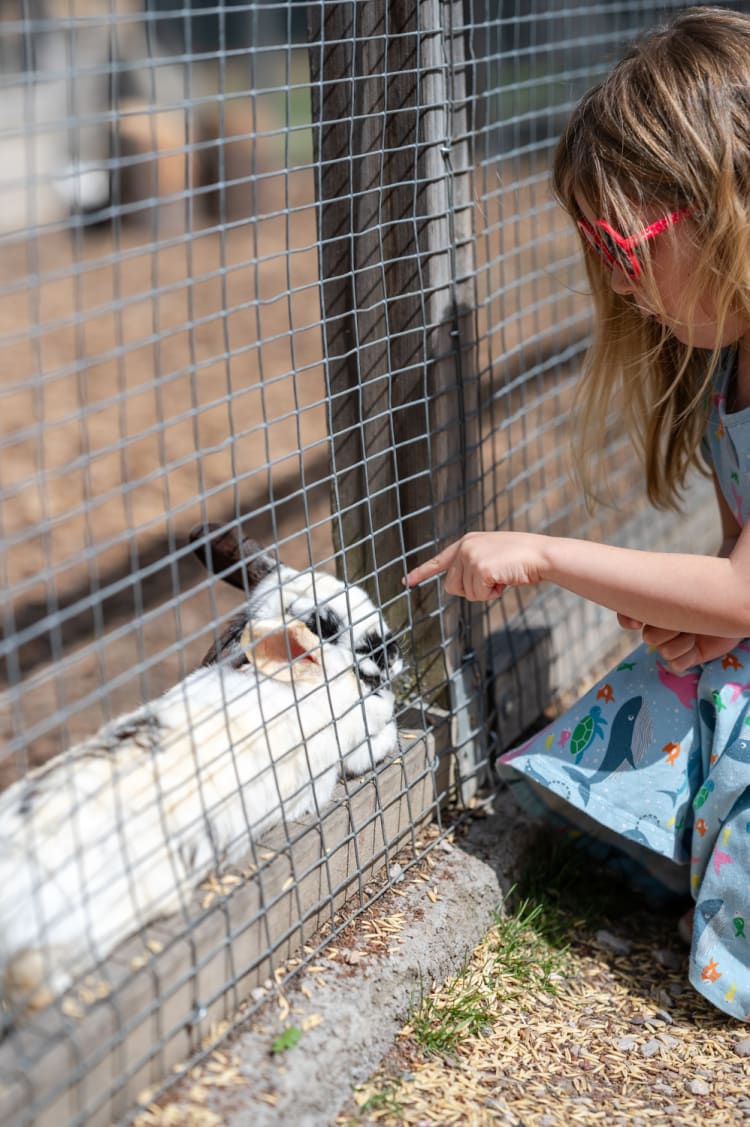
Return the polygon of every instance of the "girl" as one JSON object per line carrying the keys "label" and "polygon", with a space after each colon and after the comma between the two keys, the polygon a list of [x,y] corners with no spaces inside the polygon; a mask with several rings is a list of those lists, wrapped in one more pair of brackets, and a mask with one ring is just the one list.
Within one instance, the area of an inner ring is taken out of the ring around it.
{"label": "girl", "polygon": [[596,328],[580,388],[581,476],[591,498],[592,455],[601,454],[602,420],[619,411],[642,457],[649,498],[657,505],[675,507],[691,467],[711,467],[724,537],[718,557],[666,554],[543,535],[508,532],[471,533],[407,575],[409,587],[445,572],[445,591],[476,601],[500,596],[507,586],[550,581],[615,611],[623,627],[640,630],[643,644],[550,727],[503,757],[573,816],[606,826],[630,852],[636,846],[680,865],[695,900],[689,979],[716,1007],[750,1021],[750,534],[746,523],[750,508],[750,17],[715,8],[686,10],[635,44],[606,80],[583,98],[558,145],[553,170],[553,191],[580,231],[595,306]]}

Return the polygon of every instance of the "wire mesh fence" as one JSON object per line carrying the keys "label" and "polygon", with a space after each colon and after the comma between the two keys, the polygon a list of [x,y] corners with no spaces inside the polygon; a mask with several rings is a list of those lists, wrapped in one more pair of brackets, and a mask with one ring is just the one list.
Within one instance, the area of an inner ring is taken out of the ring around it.
{"label": "wire mesh fence", "polygon": [[[0,12],[0,323],[0,523],[3,579],[0,952],[4,977],[0,1119],[15,1124],[107,1123],[132,1116],[177,1064],[184,1070],[372,902],[398,864],[418,858],[440,837],[445,808],[493,785],[491,760],[616,644],[616,625],[596,609],[555,592],[509,593],[497,607],[469,609],[431,585],[407,598],[400,585],[405,569],[469,528],[521,528],[669,547],[678,535],[673,521],[643,508],[639,475],[621,435],[611,435],[607,463],[618,508],[587,515],[569,479],[569,396],[588,340],[589,310],[576,241],[546,187],[551,150],[567,112],[638,30],[680,5],[549,0],[432,0],[171,6],[122,0],[4,0]],[[685,537],[711,544],[705,490],[696,484]]]}

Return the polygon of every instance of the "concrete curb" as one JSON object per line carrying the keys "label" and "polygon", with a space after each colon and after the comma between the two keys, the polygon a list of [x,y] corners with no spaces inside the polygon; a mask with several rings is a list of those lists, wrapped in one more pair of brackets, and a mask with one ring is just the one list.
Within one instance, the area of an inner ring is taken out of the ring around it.
{"label": "concrete curb", "polygon": [[[307,967],[285,992],[290,1011],[283,1016],[276,999],[254,1016],[250,1027],[234,1034],[221,1049],[238,1061],[243,1083],[227,1088],[210,1087],[210,1073],[204,1091],[205,1106],[224,1127],[328,1127],[351,1098],[352,1088],[367,1079],[393,1044],[412,1004],[426,991],[456,971],[490,926],[493,912],[501,906],[537,827],[522,815],[507,792],[496,798],[493,813],[474,820],[458,844],[439,843],[432,852],[434,863],[429,883],[402,880],[378,902],[378,920],[398,912],[405,920],[387,954],[372,953],[359,938],[350,961],[319,958],[314,971]],[[296,1047],[275,1055],[271,1050],[274,1040],[289,1024],[305,1030]],[[161,1103],[182,1104],[195,1084],[201,1086],[200,1072],[179,1082]]]}

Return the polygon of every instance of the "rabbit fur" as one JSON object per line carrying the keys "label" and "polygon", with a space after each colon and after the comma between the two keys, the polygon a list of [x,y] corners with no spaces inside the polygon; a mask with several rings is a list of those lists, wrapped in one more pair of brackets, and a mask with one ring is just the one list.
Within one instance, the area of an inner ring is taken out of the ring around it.
{"label": "rabbit fur", "polygon": [[[397,648],[380,615],[363,591],[318,573],[304,577],[257,551],[258,567],[248,566],[243,587],[257,586],[242,614],[207,654],[202,666],[158,699],[112,721],[87,740],[35,770],[0,795],[0,965],[4,1008],[13,1015],[46,1005],[80,975],[91,971],[119,942],[153,920],[184,908],[192,889],[215,868],[238,862],[252,850],[252,841],[275,824],[320,811],[331,798],[339,773],[362,774],[398,747],[393,696],[385,681],[401,666]],[[352,614],[332,636],[332,615]],[[198,550],[209,566],[217,561]]]}

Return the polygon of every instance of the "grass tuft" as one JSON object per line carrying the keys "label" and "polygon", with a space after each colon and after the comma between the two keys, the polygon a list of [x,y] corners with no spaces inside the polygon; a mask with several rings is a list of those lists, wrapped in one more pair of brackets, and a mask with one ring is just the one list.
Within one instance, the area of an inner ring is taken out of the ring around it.
{"label": "grass tuft", "polygon": [[424,1053],[456,1055],[462,1042],[489,1029],[497,1018],[504,1001],[530,991],[555,992],[555,979],[563,973],[567,965],[567,949],[559,943],[553,945],[547,935],[544,908],[524,900],[515,907],[512,915],[495,914],[495,922],[482,945],[455,975],[445,983],[439,992],[422,996],[410,1015],[408,1024],[411,1037]]}
{"label": "grass tuft", "polygon": [[355,1091],[355,1099],[360,1113],[372,1113],[379,1112],[399,1119],[402,1109],[402,1105],[398,1098],[398,1088],[392,1084],[387,1084],[381,1088],[373,1088],[369,1086],[363,1086]]}
{"label": "grass tuft", "polygon": [[479,1034],[491,1023],[492,1017],[490,1000],[484,992],[470,965],[466,966],[445,984],[439,994],[423,995],[419,1004],[408,1019],[412,1037],[425,1053],[455,1055],[462,1039]]}
{"label": "grass tuft", "polygon": [[[505,980],[509,980],[517,987],[524,989],[537,989],[550,994],[555,994],[555,977],[563,973],[568,964],[568,944],[564,937],[567,931],[561,920],[542,903],[535,903],[523,898],[515,905],[511,914],[503,915],[497,911],[495,927],[486,940],[486,948],[492,952]],[[515,890],[510,889],[511,898]]]}

